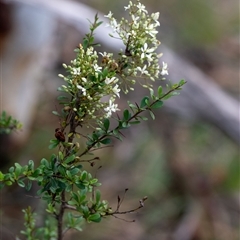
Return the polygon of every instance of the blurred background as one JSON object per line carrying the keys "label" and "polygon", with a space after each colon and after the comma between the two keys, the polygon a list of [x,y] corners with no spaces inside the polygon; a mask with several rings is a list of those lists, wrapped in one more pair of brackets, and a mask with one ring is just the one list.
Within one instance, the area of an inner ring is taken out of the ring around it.
{"label": "blurred background", "polygon": [[[157,112],[155,121],[150,120],[125,132],[124,142],[114,142],[114,148],[104,149],[97,153],[102,159],[94,168],[86,166],[88,170],[97,175],[102,183],[101,189],[103,198],[108,200],[113,209],[117,204],[117,195],[122,196],[125,188],[129,188],[122,206],[122,211],[137,207],[139,199],[148,195],[145,207],[135,214],[121,216],[124,220],[112,218],[104,219],[101,223],[85,225],[83,233],[69,232],[64,239],[113,240],[154,240],[158,239],[195,240],[214,240],[239,239],[240,222],[239,193],[240,178],[239,171],[239,43],[239,2],[232,0],[160,0],[141,0],[149,12],[160,12],[159,38],[162,43],[158,51],[165,53],[161,60],[168,63],[171,81],[176,82],[183,78],[188,82],[179,96],[173,98],[161,109]],[[1,104],[0,111],[5,110],[24,123],[23,130],[8,136],[0,136],[0,170],[4,172],[15,162],[27,163],[31,158],[37,166],[42,157],[49,158],[53,152],[48,150],[49,140],[54,138],[54,130],[59,124],[59,119],[50,113],[57,108],[57,88],[63,81],[57,77],[58,73],[64,73],[62,63],[68,63],[75,58],[73,50],[81,42],[84,35],[88,30],[88,19],[92,21],[96,12],[107,14],[111,10],[118,20],[126,14],[123,7],[127,5],[129,1],[91,0],[74,1],[54,0],[50,1],[38,0],[26,1],[0,0],[0,9]],[[36,186],[30,194],[14,186],[0,191],[1,217],[1,239],[13,239],[16,234],[20,237],[19,230],[23,228],[23,216],[21,209],[30,204],[39,213],[43,208],[35,197]],[[95,37],[101,41],[102,47],[99,51],[118,51],[116,40],[103,38],[104,24]],[[140,89],[120,100],[120,106],[127,99],[138,99],[145,93]],[[133,223],[127,222],[133,220],[137,221]],[[101,170],[96,169],[101,165]]]}

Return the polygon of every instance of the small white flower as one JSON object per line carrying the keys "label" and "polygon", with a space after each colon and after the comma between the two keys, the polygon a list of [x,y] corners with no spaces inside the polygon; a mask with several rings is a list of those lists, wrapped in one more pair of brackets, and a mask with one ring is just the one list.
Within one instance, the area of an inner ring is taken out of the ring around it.
{"label": "small white flower", "polygon": [[140,75],[146,74],[147,76],[148,72],[146,69],[146,65],[145,64],[143,68],[137,67],[137,70],[142,74]]}
{"label": "small white flower", "polygon": [[132,1],[129,1],[129,5],[124,7],[126,9],[124,10],[130,9],[133,4]]}
{"label": "small white flower", "polygon": [[153,60],[152,54],[147,54],[146,56],[148,63],[149,67],[151,64],[151,63]]}
{"label": "small white flower", "polygon": [[110,84],[116,80],[116,77],[108,78],[108,76],[105,80],[106,85],[107,84]]}
{"label": "small white flower", "polygon": [[86,96],[86,89],[83,87],[79,85],[77,85],[77,88],[81,90],[83,95]]}
{"label": "small white flower", "polygon": [[137,22],[139,18],[138,16],[136,17],[133,15],[131,16],[132,18],[133,23],[137,23]]}
{"label": "small white flower", "polygon": [[93,48],[91,47],[87,49],[86,54],[87,55],[89,56],[93,54]]}
{"label": "small white flower", "polygon": [[160,74],[163,76],[166,75],[168,75],[167,64],[168,63],[163,62],[163,66]]}
{"label": "small white flower", "polygon": [[108,18],[112,18],[113,14],[111,11],[107,14],[109,15],[104,15],[104,17]]}
{"label": "small white flower", "polygon": [[159,32],[155,29],[156,25],[157,24],[149,24],[146,28],[146,34],[147,32],[150,36],[155,37],[155,35]]}
{"label": "small white flower", "polygon": [[107,112],[106,116],[107,118],[111,117],[113,111],[114,112],[115,112],[119,110],[117,107],[118,107],[118,105],[113,103],[112,99],[110,99],[109,102],[109,106],[103,109]]}
{"label": "small white flower", "polygon": [[114,88],[112,90],[120,99],[120,93],[119,95],[120,89],[118,88],[119,86],[120,85],[116,84]]}
{"label": "small white flower", "polygon": [[108,55],[108,53],[104,52],[103,53],[101,52],[98,53],[104,57],[107,57]]}
{"label": "small white flower", "polygon": [[126,10],[130,9],[131,6],[129,4],[128,6],[124,6],[125,11]]}
{"label": "small white flower", "polygon": [[119,30],[120,26],[117,22],[115,18],[112,18],[110,24],[114,31],[115,32],[117,32]]}
{"label": "small white flower", "polygon": [[154,48],[148,48],[148,47],[147,43],[145,43],[142,49],[144,52],[149,53],[154,52]]}
{"label": "small white flower", "polygon": [[101,67],[96,64],[93,65],[95,66],[93,66],[95,71],[98,72],[96,71],[101,71],[102,67]]}
{"label": "small white flower", "polygon": [[151,29],[147,29],[146,31],[151,37],[155,37],[155,35],[159,32],[157,30]]}
{"label": "small white flower", "polygon": [[76,68],[73,68],[72,70],[72,74],[74,75],[78,75],[82,72],[81,71],[80,67]]}
{"label": "small white flower", "polygon": [[144,12],[147,13],[147,10],[146,10],[144,5],[139,2],[137,6],[140,12]]}
{"label": "small white flower", "polygon": [[148,44],[146,42],[142,48],[141,47],[142,54],[141,55],[141,59],[145,58],[146,56],[147,58],[147,55],[153,52],[154,52],[155,49],[153,48],[148,48]]}
{"label": "small white flower", "polygon": [[155,24],[150,24],[145,28],[149,31],[153,31],[157,32],[159,31],[155,30],[155,26],[156,28]]}
{"label": "small white flower", "polygon": [[160,26],[160,24],[158,20],[160,13],[158,12],[154,13],[152,13],[151,16],[153,20],[157,23],[159,23]]}

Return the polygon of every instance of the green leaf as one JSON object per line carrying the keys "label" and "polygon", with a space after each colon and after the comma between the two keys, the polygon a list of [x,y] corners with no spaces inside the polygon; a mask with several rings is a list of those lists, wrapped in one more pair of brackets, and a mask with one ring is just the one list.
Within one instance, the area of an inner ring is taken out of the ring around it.
{"label": "green leaf", "polygon": [[34,168],[34,161],[33,160],[29,160],[28,165],[28,170],[31,170],[31,172]]}
{"label": "green leaf", "polygon": [[[74,226],[74,230],[75,229],[80,232],[84,230],[79,226]],[[80,224],[83,220],[80,221],[79,219],[80,223],[79,221]]]}
{"label": "green leaf", "polygon": [[64,182],[57,180],[56,179],[57,186],[58,184],[58,189],[61,191],[65,189],[66,188],[66,184]]}
{"label": "green leaf", "polygon": [[46,166],[48,166],[48,160],[45,158],[44,157],[41,161],[41,165],[42,164]]}
{"label": "green leaf", "polygon": [[55,161],[56,159],[56,155],[54,154],[52,154],[50,159],[51,161]]}
{"label": "green leaf", "polygon": [[61,116],[60,115],[57,111],[52,111],[53,114],[57,116]]}
{"label": "green leaf", "polygon": [[130,102],[129,100],[128,102],[128,106],[132,109],[138,109],[138,107]]}
{"label": "green leaf", "polygon": [[82,167],[82,165],[81,164],[74,166],[79,169],[83,168]]}
{"label": "green leaf", "polygon": [[127,128],[130,127],[130,124],[127,122],[123,122],[122,125],[123,128]]}
{"label": "green leaf", "polygon": [[153,109],[157,109],[162,107],[163,105],[163,101],[160,101],[160,100],[156,102],[150,107]]}
{"label": "green leaf", "polygon": [[81,170],[77,168],[74,168],[70,170],[70,173],[73,175],[75,175]]}
{"label": "green leaf", "polygon": [[75,185],[80,189],[85,189],[85,186],[81,183],[76,183]]}
{"label": "green leaf", "polygon": [[59,173],[63,176],[65,176],[66,172],[66,168],[61,165],[59,165],[58,168]]}
{"label": "green leaf", "polygon": [[65,92],[65,89],[61,87],[59,87],[58,86],[57,91],[64,92]]}
{"label": "green leaf", "polygon": [[158,89],[158,97],[161,97],[162,95],[162,90],[163,92],[162,86],[159,86]]}
{"label": "green leaf", "polygon": [[113,129],[113,134],[115,137],[116,138],[120,140],[121,141],[122,141],[122,137],[120,135],[120,131],[116,129],[114,131]]}
{"label": "green leaf", "polygon": [[57,100],[67,100],[68,98],[68,97],[60,95],[60,96],[57,97]]}
{"label": "green leaf", "polygon": [[95,141],[99,140],[98,139],[98,136],[95,131],[92,135],[92,139]]}
{"label": "green leaf", "polygon": [[141,100],[140,107],[140,108],[144,108],[144,107],[149,105],[149,98],[150,97],[146,96]]}
{"label": "green leaf", "polygon": [[4,183],[8,186],[11,186],[13,183],[11,181],[7,181]]}
{"label": "green leaf", "polygon": [[150,95],[153,100],[155,100],[154,91],[153,89],[150,89]]}
{"label": "green leaf", "polygon": [[17,183],[20,187],[25,187],[25,183],[21,180],[18,180]]}
{"label": "green leaf", "polygon": [[105,118],[103,122],[104,128],[106,132],[108,131],[110,124],[110,123],[109,119]]}
{"label": "green leaf", "polygon": [[110,144],[111,143],[111,139],[110,138],[106,138],[102,140],[99,142],[105,145]]}
{"label": "green leaf", "polygon": [[14,167],[13,166],[9,168],[9,172],[12,173],[14,172]]}
{"label": "green leaf", "polygon": [[58,156],[59,154],[59,159],[61,160],[65,159],[64,158],[63,154],[60,150],[59,152]]}
{"label": "green leaf", "polygon": [[29,191],[30,191],[30,190],[32,186],[32,181],[28,181],[26,186],[25,187],[26,190]]}
{"label": "green leaf", "polygon": [[139,121],[133,121],[129,122],[130,125],[139,124],[141,122]]}
{"label": "green leaf", "polygon": [[42,169],[41,171],[38,167],[32,174],[31,176],[33,179],[33,181],[35,177],[36,178],[42,173]]}
{"label": "green leaf", "polygon": [[138,117],[144,121],[147,121],[149,119],[147,117],[140,116]]}
{"label": "green leaf", "polygon": [[58,188],[58,186],[57,181],[53,178],[51,179],[50,180],[50,189],[52,193],[55,193]]}
{"label": "green leaf", "polygon": [[75,200],[71,200],[67,202],[69,205],[74,206],[76,205],[76,201]]}
{"label": "green leaf", "polygon": [[54,206],[53,207],[52,203],[49,203],[47,207],[46,211],[50,213],[54,213],[56,210]]}
{"label": "green leaf", "polygon": [[15,164],[15,173],[17,178],[18,178],[22,171],[22,166],[20,164],[16,163]]}
{"label": "green leaf", "polygon": [[99,189],[97,189],[96,192],[96,203],[99,203],[101,198],[101,193]]}
{"label": "green leaf", "polygon": [[1,182],[4,178],[4,175],[0,170],[0,180]]}
{"label": "green leaf", "polygon": [[187,83],[186,82],[183,78],[182,80],[179,81],[181,82],[177,83],[181,86],[182,86]]}
{"label": "green leaf", "polygon": [[87,173],[88,172],[84,171],[81,173],[81,180],[84,181],[87,177]]}
{"label": "green leaf", "polygon": [[172,92],[171,96],[177,96],[181,94],[179,93],[181,92],[175,91],[173,92]]}
{"label": "green leaf", "polygon": [[173,92],[172,92],[166,95],[163,99],[164,100],[166,100],[174,96],[176,96],[180,94],[179,92],[175,91]]}
{"label": "green leaf", "polygon": [[155,116],[153,112],[150,110],[149,112],[152,119],[155,120]]}
{"label": "green leaf", "polygon": [[86,37],[83,41],[83,48],[86,50],[89,44],[88,38],[87,40]]}
{"label": "green leaf", "polygon": [[69,163],[73,161],[74,161],[75,157],[74,153],[73,155],[71,155],[64,160],[64,163]]}
{"label": "green leaf", "polygon": [[53,149],[57,147],[60,142],[59,140],[53,140],[49,141],[52,142],[48,147],[48,149]]}
{"label": "green leaf", "polygon": [[90,184],[94,185],[95,184],[99,181],[98,180],[97,178],[93,178],[90,182]]}
{"label": "green leaf", "polygon": [[128,119],[132,116],[131,115],[128,109],[125,109],[123,113],[124,119],[125,121],[130,120]]}
{"label": "green leaf", "polygon": [[101,215],[99,213],[96,213],[91,215],[86,219],[90,222],[100,222],[101,220]]}
{"label": "green leaf", "polygon": [[68,192],[72,192],[73,190],[73,185],[72,184],[68,184],[67,186],[66,184],[66,189],[64,189]]}
{"label": "green leaf", "polygon": [[41,164],[47,167],[49,167],[49,162],[44,158],[41,160]]}

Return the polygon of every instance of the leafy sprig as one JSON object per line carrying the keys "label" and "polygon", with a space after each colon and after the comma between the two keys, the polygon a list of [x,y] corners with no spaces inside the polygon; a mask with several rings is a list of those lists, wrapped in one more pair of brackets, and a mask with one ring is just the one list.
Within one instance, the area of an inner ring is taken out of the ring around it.
{"label": "leafy sprig", "polygon": [[7,115],[8,114],[4,111],[3,111],[0,116],[0,134],[9,134],[13,131],[16,130],[20,130],[22,128],[22,124],[17,120],[12,117],[13,116]]}

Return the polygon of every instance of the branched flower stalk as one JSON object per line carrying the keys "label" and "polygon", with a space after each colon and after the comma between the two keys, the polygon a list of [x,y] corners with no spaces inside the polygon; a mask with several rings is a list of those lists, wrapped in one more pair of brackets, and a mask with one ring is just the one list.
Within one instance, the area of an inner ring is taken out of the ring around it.
{"label": "branched flower stalk", "polygon": [[[75,51],[77,56],[69,65],[63,64],[68,75],[59,75],[65,82],[58,90],[63,93],[58,97],[61,108],[61,112],[53,111],[60,119],[60,127],[55,129],[55,138],[50,141],[50,149],[56,148],[57,152],[48,160],[43,158],[36,169],[32,160],[25,167],[17,163],[9,169],[8,173],[4,174],[0,172],[0,186],[11,185],[15,182],[20,186],[30,190],[33,181],[37,182],[39,186],[38,194],[47,204],[46,212],[56,219],[55,223],[46,222],[42,229],[48,229],[50,239],[62,240],[65,233],[70,229],[81,230],[82,222],[100,222],[103,217],[121,215],[134,212],[142,208],[147,197],[143,197],[136,208],[125,211],[119,210],[124,198],[118,197],[118,202],[116,210],[112,210],[107,201],[101,199],[98,179],[84,169],[84,165],[86,162],[94,166],[95,161],[99,161],[99,157],[88,158],[93,151],[110,145],[113,138],[122,139],[123,130],[148,119],[142,114],[147,111],[154,120],[154,110],[162,107],[165,100],[178,94],[185,82],[183,79],[177,84],[168,83],[164,89],[160,86],[154,90],[153,82],[166,79],[164,75],[168,75],[168,65],[164,62],[159,66],[159,58],[163,55],[157,52],[160,42],[156,37],[158,32],[156,27],[160,26],[158,13],[149,14],[144,5],[139,0],[135,3],[131,2],[124,8],[129,14],[129,19],[122,18],[119,23],[110,11],[105,17],[109,19],[109,26],[113,27],[113,32],[110,36],[124,43],[125,49],[119,51],[117,57],[110,53],[97,51],[98,45],[94,41],[94,32],[102,23],[96,14],[94,21],[90,25],[90,33],[86,34],[84,40]],[[116,102],[122,93],[127,94],[129,90],[134,91],[136,83],[149,90],[149,96],[144,96],[139,103],[128,102],[128,109],[120,110]],[[27,223],[25,225],[27,230],[21,232],[30,239],[37,239],[43,231],[35,231],[35,222],[32,220],[34,216],[29,207],[24,212]],[[79,138],[85,140],[85,145],[79,143]]]}

